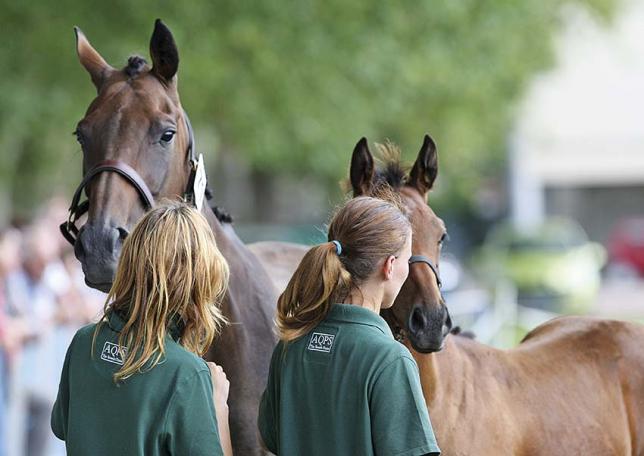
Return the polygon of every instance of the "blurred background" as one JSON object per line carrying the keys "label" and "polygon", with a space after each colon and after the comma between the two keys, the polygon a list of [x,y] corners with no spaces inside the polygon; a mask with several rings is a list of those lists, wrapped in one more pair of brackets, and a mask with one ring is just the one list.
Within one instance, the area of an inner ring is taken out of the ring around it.
{"label": "blurred background", "polygon": [[412,164],[426,132],[439,144],[439,177],[428,202],[446,222],[450,236],[440,263],[446,300],[456,324],[473,331],[479,340],[500,347],[514,346],[529,329],[556,315],[571,313],[644,321],[644,0],[563,0],[412,2],[327,1],[271,2],[227,2],[214,0],[81,2],[76,0],[18,2],[2,0],[0,22],[0,297],[0,456],[65,454],[49,430],[49,417],[66,348],[76,328],[96,318],[105,296],[85,287],[79,265],[58,231],[74,189],[81,179],[81,150],[71,134],[96,92],[76,57],[73,25],[78,25],[111,66],[122,67],[132,53],[146,57],[154,19],[160,16],[173,32],[180,52],[179,85],[182,102],[192,121],[199,150],[204,154],[215,202],[233,215],[237,231],[247,242],[279,239],[312,244],[324,238],[324,225],[333,207],[345,197],[338,183],[347,176],[352,147],[364,135],[373,143],[391,140],[401,146],[405,160]]}

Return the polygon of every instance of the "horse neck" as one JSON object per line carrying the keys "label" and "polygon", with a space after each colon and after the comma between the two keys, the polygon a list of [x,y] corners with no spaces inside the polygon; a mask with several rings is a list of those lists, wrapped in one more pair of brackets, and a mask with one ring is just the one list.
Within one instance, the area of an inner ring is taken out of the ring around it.
{"label": "horse neck", "polygon": [[465,410],[473,413],[473,408],[479,407],[486,403],[476,398],[493,391],[499,394],[508,390],[514,382],[513,378],[516,371],[510,352],[492,347],[462,336],[450,335],[445,340],[445,346],[440,352],[425,354],[411,351],[418,365],[425,399],[428,406],[447,425],[457,423]]}
{"label": "horse neck", "polygon": [[212,209],[209,205],[205,204],[202,211],[208,222],[213,232],[218,248],[231,266],[235,264],[237,258],[241,258],[238,254],[242,251],[247,251],[246,247],[236,234],[231,224],[225,224],[219,221]]}
{"label": "horse neck", "polygon": [[274,306],[277,301],[277,294],[272,283],[266,271],[259,261],[236,234],[231,224],[220,222],[212,210],[208,205],[204,205],[203,213],[208,221],[214,234],[217,246],[227,261],[230,269],[230,275],[227,294],[222,303],[222,310],[226,316],[235,320],[239,319],[244,320],[242,313],[251,311],[256,313],[256,319],[261,320],[260,313],[266,319],[272,322]]}
{"label": "horse neck", "polygon": [[430,353],[419,353],[408,346],[418,365],[421,381],[426,402],[430,409],[440,398],[451,397],[459,397],[465,384],[463,380],[471,377],[472,367],[467,361],[467,357],[455,340],[455,336],[450,335],[446,338],[444,347],[440,352]]}

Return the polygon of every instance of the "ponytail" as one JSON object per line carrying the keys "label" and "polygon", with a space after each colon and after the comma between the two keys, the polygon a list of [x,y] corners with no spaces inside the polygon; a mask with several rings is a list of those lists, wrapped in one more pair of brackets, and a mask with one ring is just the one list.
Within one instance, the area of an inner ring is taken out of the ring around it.
{"label": "ponytail", "polygon": [[344,302],[353,291],[361,286],[374,272],[382,260],[401,251],[411,233],[410,223],[393,198],[389,200],[361,196],[352,199],[337,211],[329,226],[328,236],[329,242],[318,245],[310,249],[305,255],[278,301],[277,312],[277,325],[280,339],[286,343],[306,334],[326,318],[332,305],[337,302]]}
{"label": "ponytail", "polygon": [[277,325],[280,339],[286,342],[296,339],[307,333],[321,322],[327,315],[335,299],[349,292],[351,284],[351,275],[344,267],[339,256],[337,246],[334,242],[329,242],[313,247],[306,253],[278,301]]}

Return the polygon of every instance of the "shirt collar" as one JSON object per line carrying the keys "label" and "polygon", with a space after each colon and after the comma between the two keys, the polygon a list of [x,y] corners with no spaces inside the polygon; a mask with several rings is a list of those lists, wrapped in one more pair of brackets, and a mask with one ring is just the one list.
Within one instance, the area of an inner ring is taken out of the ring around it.
{"label": "shirt collar", "polygon": [[124,326],[125,326],[125,322],[118,312],[112,310],[109,314],[108,320],[108,324],[111,329],[116,332],[121,332]]}
{"label": "shirt collar", "polygon": [[333,320],[372,326],[378,329],[384,334],[393,338],[392,333],[387,323],[380,315],[369,309],[355,305],[347,304],[333,304],[327,317],[328,320]]}
{"label": "shirt collar", "polygon": [[[111,311],[108,320],[108,324],[111,329],[116,332],[121,332],[125,325],[125,321],[119,313],[115,311]],[[168,335],[170,335],[174,341],[178,342],[181,336],[182,330],[182,325],[179,324],[173,319],[168,326]]]}

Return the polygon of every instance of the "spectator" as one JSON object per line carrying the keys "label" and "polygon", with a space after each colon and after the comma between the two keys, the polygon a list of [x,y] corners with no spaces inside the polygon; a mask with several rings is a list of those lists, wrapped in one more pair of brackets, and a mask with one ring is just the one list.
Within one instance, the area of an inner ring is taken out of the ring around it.
{"label": "spectator", "polygon": [[41,224],[33,224],[25,233],[22,248],[22,269],[15,271],[7,276],[6,284],[8,301],[13,316],[14,336],[18,342],[19,348],[13,357],[11,399],[11,414],[12,436],[22,436],[22,441],[15,442],[14,453],[35,456],[50,454],[55,447],[62,448],[49,432],[49,414],[56,395],[55,379],[62,362],[58,345],[69,341],[59,341],[58,327],[61,321],[60,300],[69,289],[69,277],[59,258],[58,244],[53,239],[54,233]]}
{"label": "spectator", "polygon": [[0,456],[47,455],[64,454],[64,446],[49,432],[49,414],[58,386],[57,377],[64,360],[65,351],[75,330],[98,317],[106,295],[86,286],[80,264],[74,256],[73,251],[58,231],[58,224],[66,217],[66,202],[55,196],[40,209],[31,225],[0,231]]}
{"label": "spectator", "polygon": [[8,449],[6,445],[7,440],[6,426],[9,372],[11,355],[15,350],[16,343],[9,306],[7,301],[6,284],[6,277],[20,267],[19,266],[20,232],[14,229],[8,229],[0,233],[0,456],[6,456]]}

